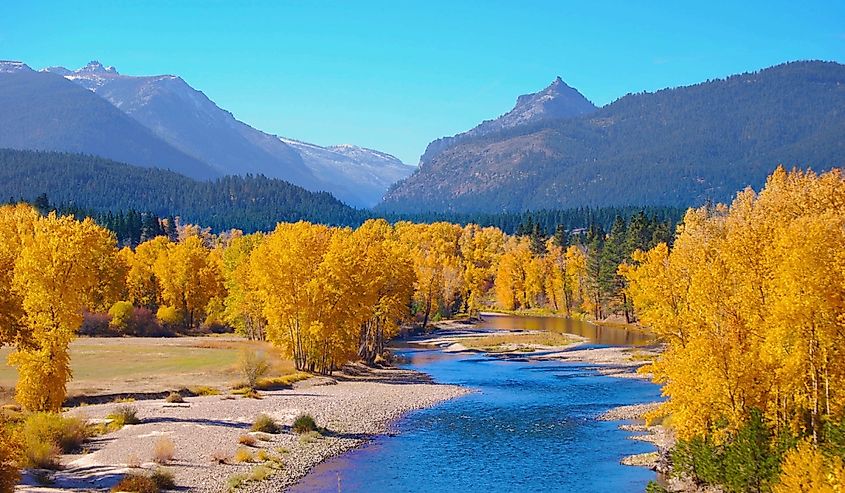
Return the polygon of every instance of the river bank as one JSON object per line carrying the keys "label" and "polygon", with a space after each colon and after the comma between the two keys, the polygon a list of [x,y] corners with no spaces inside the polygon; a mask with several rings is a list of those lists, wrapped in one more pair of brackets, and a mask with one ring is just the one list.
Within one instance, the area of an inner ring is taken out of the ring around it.
{"label": "river bank", "polygon": [[[372,369],[354,365],[349,371],[332,377],[318,377],[296,383],[293,389],[261,392],[261,400],[225,395],[186,398],[184,404],[169,404],[162,400],[139,401],[127,404],[112,403],[75,408],[67,413],[96,421],[104,419],[118,407],[129,405],[137,409],[141,422],[96,438],[90,442],[84,455],[69,455],[62,458],[64,468],[51,478],[52,484],[44,486],[29,474],[17,491],[108,490],[127,472],[155,469],[152,459],[157,442],[167,440],[173,444],[174,454],[164,467],[173,474],[178,487],[191,491],[214,492],[226,491],[233,477],[249,476],[262,466],[258,461],[238,463],[234,454],[243,447],[254,455],[262,451],[280,465],[267,480],[243,483],[241,491],[280,491],[293,484],[317,464],[359,446],[377,436],[390,432],[391,423],[409,411],[429,407],[465,394],[469,391],[458,386],[434,384],[427,375],[414,371],[395,369]],[[324,432],[303,437],[292,432],[291,425],[299,414],[311,414]],[[259,434],[250,432],[250,427],[258,414],[267,414],[283,426],[280,434]],[[250,448],[238,444],[243,435],[251,435],[256,441]]]}

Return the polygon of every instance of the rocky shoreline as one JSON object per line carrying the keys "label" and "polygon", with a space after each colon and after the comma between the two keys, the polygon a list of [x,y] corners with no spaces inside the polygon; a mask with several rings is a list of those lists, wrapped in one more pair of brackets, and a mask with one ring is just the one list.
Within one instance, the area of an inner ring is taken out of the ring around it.
{"label": "rocky shoreline", "polygon": [[[443,401],[465,395],[469,390],[457,386],[434,384],[428,376],[418,372],[395,369],[371,369],[356,365],[350,372],[331,377],[319,377],[296,383],[293,389],[261,392],[261,400],[224,395],[185,398],[185,404],[173,405],[161,400],[139,401],[126,404],[112,403],[75,408],[67,413],[93,420],[102,420],[119,406],[133,406],[142,422],[93,439],[85,455],[63,456],[64,469],[53,476],[49,485],[41,485],[35,477],[28,475],[16,491],[108,490],[127,472],[149,470],[159,467],[151,460],[157,441],[167,439],[174,445],[175,455],[164,467],[174,475],[177,486],[184,490],[203,492],[226,492],[233,477],[248,476],[262,465],[258,462],[237,462],[234,457],[239,448],[246,448],[255,455],[262,450],[278,464],[266,480],[244,482],[238,489],[251,492],[282,491],[304,476],[317,464],[361,445],[379,435],[389,433],[393,422],[410,411],[435,405]],[[309,413],[324,430],[319,434],[304,436],[295,434],[290,428],[295,416]],[[250,426],[258,414],[267,414],[283,426],[279,434],[259,434],[250,432]],[[238,443],[243,435],[252,435],[256,443],[248,448]]]}

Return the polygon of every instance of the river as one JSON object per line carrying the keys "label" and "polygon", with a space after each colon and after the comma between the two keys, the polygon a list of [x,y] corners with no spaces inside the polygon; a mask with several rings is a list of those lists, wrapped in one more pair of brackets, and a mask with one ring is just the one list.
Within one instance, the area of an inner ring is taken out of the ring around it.
{"label": "river", "polygon": [[[654,450],[651,445],[628,439],[630,433],[619,430],[616,423],[597,421],[596,416],[613,407],[659,400],[659,387],[649,382],[633,379],[620,379],[599,375],[592,367],[582,364],[531,361],[520,358],[506,360],[475,354],[451,354],[438,350],[407,346],[395,350],[408,358],[405,367],[426,372],[438,382],[463,385],[477,392],[435,407],[410,413],[396,424],[395,434],[378,438],[366,446],[319,465],[290,492],[454,492],[458,491],[505,492],[642,492],[655,473],[643,468],[620,465],[622,456]],[[644,344],[649,338],[614,328],[599,328],[587,323],[558,318],[506,316],[487,316],[482,327],[554,330],[584,335],[596,346]]]}

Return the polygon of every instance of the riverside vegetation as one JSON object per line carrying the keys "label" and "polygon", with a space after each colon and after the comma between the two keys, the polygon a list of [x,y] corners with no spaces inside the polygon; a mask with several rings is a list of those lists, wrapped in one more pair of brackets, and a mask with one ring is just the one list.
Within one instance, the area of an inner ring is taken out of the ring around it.
{"label": "riverside vegetation", "polygon": [[[131,247],[119,248],[114,234],[91,220],[43,213],[25,203],[0,207],[0,343],[14,347],[8,361],[20,374],[14,396],[25,412],[3,423],[0,434],[0,485],[9,490],[28,452],[26,424],[40,413],[56,416],[64,402],[70,373],[69,345],[77,334],[146,335],[232,329],[247,338],[271,343],[291,357],[297,370],[328,374],[349,360],[380,361],[387,341],[412,319],[425,328],[431,321],[461,313],[476,315],[483,309],[538,310],[599,319],[612,315],[651,327],[670,347],[650,368],[670,399],[659,414],[668,416],[680,439],[675,455],[678,472],[737,491],[789,488],[806,476],[831,489],[842,485],[842,395],[843,297],[845,254],[845,188],[838,170],[823,175],[777,170],[759,196],[750,191],[741,192],[731,207],[715,206],[689,211],[675,237],[667,225],[642,213],[616,219],[607,233],[597,224],[578,234],[561,227],[549,238],[537,224],[524,224],[514,236],[495,228],[446,223],[420,224],[373,219],[354,229],[299,222],[278,224],[273,232],[246,234],[236,230],[216,234],[194,225],[179,225],[175,240],[161,235]],[[755,468],[728,467],[739,462]]]}

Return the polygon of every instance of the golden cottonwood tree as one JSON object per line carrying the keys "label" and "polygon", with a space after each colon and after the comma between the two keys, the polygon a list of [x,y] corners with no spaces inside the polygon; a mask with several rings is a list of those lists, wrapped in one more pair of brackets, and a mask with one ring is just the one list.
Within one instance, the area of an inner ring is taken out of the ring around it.
{"label": "golden cottonwood tree", "polygon": [[120,254],[128,268],[125,280],[127,295],[127,300],[136,305],[155,311],[162,301],[161,288],[154,269],[157,260],[166,253],[170,242],[167,237],[159,236],[138,245],[134,251],[128,247],[121,249]]}
{"label": "golden cottonwood tree", "polygon": [[480,310],[482,300],[487,292],[492,288],[495,277],[499,259],[504,250],[505,236],[503,232],[497,228],[489,227],[482,228],[474,224],[470,224],[464,227],[460,240],[460,253],[463,260],[464,269],[463,274],[464,300],[467,314],[471,316],[477,316]]}
{"label": "golden cottonwood tree", "polygon": [[204,320],[209,303],[213,298],[223,296],[223,281],[217,253],[205,247],[201,238],[197,236],[188,236],[178,243],[168,243],[165,249],[160,252],[153,266],[153,271],[161,289],[161,295],[163,303],[175,309],[181,314],[185,327],[190,328],[196,327]]}
{"label": "golden cottonwood tree", "polygon": [[356,290],[357,303],[361,306],[360,319],[356,321],[359,325],[357,353],[359,357],[371,363],[383,353],[386,341],[398,334],[400,326],[409,316],[415,278],[411,251],[399,239],[394,229],[385,220],[371,220],[366,222],[353,233],[351,240],[364,259],[364,263],[361,267],[360,285]]}
{"label": "golden cottonwood tree", "polygon": [[430,224],[417,224],[401,222],[395,226],[401,241],[408,245],[412,253],[416,277],[414,297],[418,312],[423,314],[422,326],[426,327],[434,312],[441,313],[450,313],[462,289],[462,260],[460,254],[460,239],[463,228],[454,224],[442,222]]}
{"label": "golden cottonwood tree", "polygon": [[264,304],[264,314],[268,322],[267,339],[275,345],[284,349],[293,358],[297,369],[308,370],[314,365],[313,359],[319,348],[319,341],[315,336],[321,329],[316,304],[320,301],[314,276],[319,269],[333,234],[332,230],[325,226],[299,222],[294,224],[281,223],[256,247],[251,256],[251,269]]}
{"label": "golden cottonwood tree", "polygon": [[251,269],[250,256],[254,250],[265,237],[261,234],[257,233],[233,238],[223,252],[221,264],[225,281],[226,295],[224,303],[224,319],[239,333],[252,340],[265,340],[267,322],[263,312],[264,308],[262,300],[258,294],[258,288],[255,277]]}
{"label": "golden cottonwood tree", "polygon": [[98,265],[116,256],[116,242],[112,234],[89,219],[80,222],[69,216],[59,217],[52,213],[35,221],[31,235],[23,236],[21,250],[15,262],[12,289],[20,301],[22,310],[21,324],[15,350],[9,357],[9,362],[18,367],[19,379],[16,388],[16,398],[21,405],[30,410],[59,410],[66,394],[66,384],[71,376],[68,347],[82,321],[82,308],[91,304],[100,281]]}
{"label": "golden cottonwood tree", "polygon": [[819,176],[811,172],[787,172],[780,168],[771,176],[759,196],[749,189],[740,193],[730,207],[703,208],[688,212],[671,253],[665,245],[635,255],[636,266],[621,268],[629,283],[629,292],[643,321],[670,344],[667,351],[652,367],[668,398],[664,411],[672,413],[681,439],[714,433],[717,423],[727,423],[726,432],[737,428],[754,408],[762,410],[772,426],[818,440],[824,420],[841,418],[845,409],[845,324],[845,278],[841,267],[845,242],[845,183],[839,169]]}

